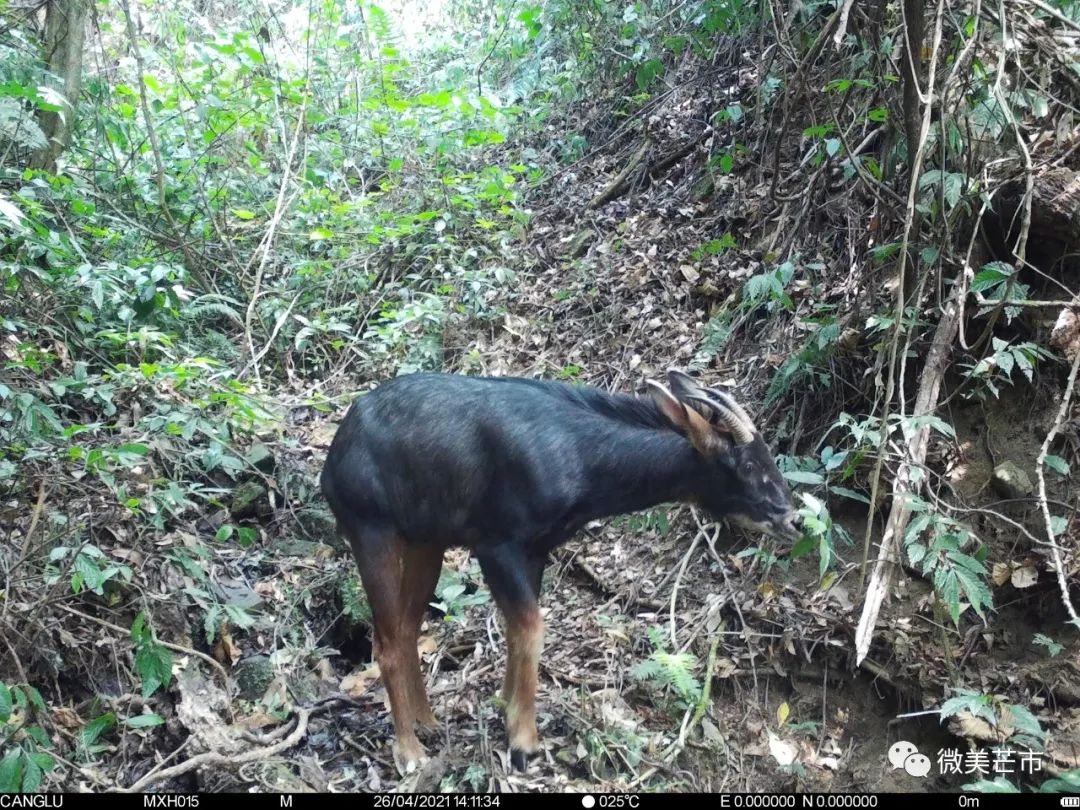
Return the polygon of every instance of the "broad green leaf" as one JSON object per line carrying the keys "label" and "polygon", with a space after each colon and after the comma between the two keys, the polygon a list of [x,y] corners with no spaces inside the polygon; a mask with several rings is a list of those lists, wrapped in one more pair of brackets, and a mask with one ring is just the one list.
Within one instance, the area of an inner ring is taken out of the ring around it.
{"label": "broad green leaf", "polygon": [[1043,463],[1061,476],[1068,476],[1070,472],[1069,464],[1062,457],[1055,455],[1047,455]]}
{"label": "broad green leaf", "polygon": [[125,724],[132,728],[146,728],[160,725],[165,722],[164,718],[156,714],[143,714],[125,719]]}
{"label": "broad green leaf", "polygon": [[825,477],[818,473],[807,471],[792,470],[783,473],[784,478],[793,483],[811,485],[819,485],[825,482]]}
{"label": "broad green leaf", "polygon": [[88,723],[80,732],[80,739],[84,746],[89,747],[95,744],[102,734],[116,726],[116,718],[114,714],[110,712],[98,717]]}
{"label": "broad green leaf", "polygon": [[135,657],[136,668],[142,681],[142,693],[144,697],[148,697],[162,687],[167,687],[171,681],[173,660],[171,652],[166,648],[152,641],[147,641],[140,645]]}
{"label": "broad green leaf", "polygon": [[985,779],[963,785],[963,790],[984,793],[1018,793],[1022,792],[1018,788],[1003,777],[998,777],[991,781]]}
{"label": "broad green leaf", "polygon": [[23,750],[17,746],[12,746],[0,760],[0,792],[7,793],[17,793],[21,791],[22,787],[23,761]]}

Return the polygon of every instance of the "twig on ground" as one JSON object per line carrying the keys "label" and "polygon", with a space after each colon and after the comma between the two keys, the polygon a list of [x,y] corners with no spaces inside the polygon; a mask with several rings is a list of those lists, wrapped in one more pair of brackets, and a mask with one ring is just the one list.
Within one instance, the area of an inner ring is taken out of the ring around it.
{"label": "twig on ground", "polygon": [[1044,439],[1036,464],[1036,471],[1038,482],[1038,497],[1039,507],[1042,513],[1064,607],[1067,611],[1073,624],[1080,629],[1080,617],[1070,599],[1066,572],[1059,545],[1056,541],[1047,499],[1044,469],[1044,464],[1052,442],[1063,424],[1069,412],[1078,372],[1080,368],[1080,352],[1077,352],[1071,367],[1066,388],[1054,423]]}

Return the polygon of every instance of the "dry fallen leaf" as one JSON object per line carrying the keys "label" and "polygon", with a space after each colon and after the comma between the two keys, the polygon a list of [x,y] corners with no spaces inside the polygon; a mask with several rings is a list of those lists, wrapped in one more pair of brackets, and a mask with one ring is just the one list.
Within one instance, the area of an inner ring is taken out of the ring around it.
{"label": "dry fallen leaf", "polygon": [[214,650],[214,656],[220,663],[234,665],[239,660],[242,655],[241,651],[234,643],[228,630],[223,630],[219,636],[218,641],[215,645]]}
{"label": "dry fallen leaf", "polygon": [[700,721],[704,739],[708,742],[714,744],[719,743],[723,741],[723,736],[715,724],[711,722],[708,718],[704,718]]}
{"label": "dry fallen leaf", "polygon": [[379,679],[380,675],[378,664],[374,664],[367,668],[345,677],[340,684],[341,691],[353,697],[358,697],[362,695],[373,682]]}
{"label": "dry fallen leaf", "polygon": [[257,710],[250,715],[239,720],[238,724],[249,729],[256,729],[280,725],[280,719],[260,710]]}
{"label": "dry fallen leaf", "polygon": [[1011,578],[1011,582],[1014,587],[1018,589],[1028,588],[1036,584],[1038,579],[1038,574],[1034,567],[1030,565],[1026,565],[1013,571]]}
{"label": "dry fallen leaf", "polygon": [[420,656],[430,655],[438,649],[438,644],[432,636],[424,636],[419,639],[417,647]]}
{"label": "dry fallen leaf", "polygon": [[949,720],[950,731],[961,737],[985,741],[994,741],[998,739],[993,729],[987,721],[966,711],[960,711]]}
{"label": "dry fallen leaf", "polygon": [[283,596],[276,582],[267,580],[254,584],[254,591],[261,596],[277,601],[283,601]]}
{"label": "dry fallen leaf", "polygon": [[1010,577],[1010,570],[1009,566],[1003,563],[994,563],[992,573],[992,580],[995,585],[999,587],[1009,581]]}
{"label": "dry fallen leaf", "polygon": [[77,729],[81,728],[85,725],[85,721],[72,709],[68,707],[62,706],[54,709],[52,713],[53,719],[56,724],[67,729]]}
{"label": "dry fallen leaf", "polygon": [[312,432],[309,442],[311,446],[328,449],[337,430],[338,425],[331,423],[319,424]]}
{"label": "dry fallen leaf", "polygon": [[737,665],[731,658],[722,658],[717,661],[716,666],[715,676],[722,679],[731,677],[737,670]]}
{"label": "dry fallen leaf", "polygon": [[769,731],[769,752],[777,763],[782,766],[787,766],[792,764],[796,759],[798,752],[797,746],[793,743],[783,740]]}

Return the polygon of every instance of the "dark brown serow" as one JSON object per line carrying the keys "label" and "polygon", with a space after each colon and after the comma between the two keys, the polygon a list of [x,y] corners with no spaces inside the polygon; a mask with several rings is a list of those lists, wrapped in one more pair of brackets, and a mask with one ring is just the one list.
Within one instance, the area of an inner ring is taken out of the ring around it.
{"label": "dark brown serow", "polygon": [[351,407],[332,442],[320,483],[344,537],[351,543],[374,619],[374,650],[390,700],[396,734],[395,761],[403,770],[425,756],[414,726],[438,727],[428,701],[417,650],[418,631],[441,569],[444,550],[458,545],[474,552],[507,626],[508,660],[503,692],[512,761],[521,770],[539,746],[536,722],[537,675],[544,628],[538,605],[542,572],[551,552],[590,520],[638,511],[666,502],[694,502],[712,515],[790,540],[799,536],[792,496],[768,448],[742,407],[725,390],[703,387],[686,374],[668,372],[670,389],[652,382],[649,398],[607,393],[591,387],[519,378],[479,378],[427,373],[402,376],[359,398]]}

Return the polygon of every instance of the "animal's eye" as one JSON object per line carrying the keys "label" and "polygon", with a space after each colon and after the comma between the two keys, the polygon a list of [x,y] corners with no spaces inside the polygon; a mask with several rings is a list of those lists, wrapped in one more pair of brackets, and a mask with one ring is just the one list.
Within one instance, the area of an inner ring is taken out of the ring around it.
{"label": "animal's eye", "polygon": [[745,462],[742,466],[741,470],[742,474],[748,478],[753,476],[755,468],[752,462]]}

